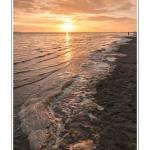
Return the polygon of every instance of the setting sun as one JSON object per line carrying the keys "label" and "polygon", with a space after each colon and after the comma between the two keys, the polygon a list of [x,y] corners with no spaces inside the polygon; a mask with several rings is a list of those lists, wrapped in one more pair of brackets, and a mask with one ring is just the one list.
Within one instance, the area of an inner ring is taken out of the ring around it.
{"label": "setting sun", "polygon": [[75,28],[71,25],[72,24],[66,23],[62,25],[61,24],[61,28],[68,32],[69,31]]}

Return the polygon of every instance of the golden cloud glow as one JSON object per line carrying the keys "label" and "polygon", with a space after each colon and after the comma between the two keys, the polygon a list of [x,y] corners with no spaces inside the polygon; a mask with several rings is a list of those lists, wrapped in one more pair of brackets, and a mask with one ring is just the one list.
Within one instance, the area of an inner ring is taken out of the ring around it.
{"label": "golden cloud glow", "polygon": [[38,0],[14,0],[14,9],[13,7],[14,15],[14,31],[31,32],[88,32],[128,32],[136,31],[136,15],[137,17],[136,8],[136,0],[128,0],[124,1],[120,0],[109,0],[105,1],[101,0],[62,0],[46,0],[42,1]]}

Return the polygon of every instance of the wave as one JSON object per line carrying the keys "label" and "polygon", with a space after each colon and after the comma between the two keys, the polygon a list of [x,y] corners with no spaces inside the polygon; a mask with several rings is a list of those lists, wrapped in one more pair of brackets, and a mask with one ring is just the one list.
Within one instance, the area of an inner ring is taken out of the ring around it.
{"label": "wave", "polygon": [[42,67],[37,69],[27,69],[29,70],[25,69],[17,72],[14,72],[14,74],[20,74],[29,72],[34,71],[40,71],[42,68],[43,70],[46,69],[59,66],[60,65],[64,64],[71,61],[72,60],[67,60],[69,61],[65,61],[55,65],[50,65],[46,67]]}
{"label": "wave", "polygon": [[[61,51],[64,51],[68,49],[72,50],[72,51],[79,48],[81,51],[81,46],[78,47],[77,45],[75,48],[70,47],[72,46],[70,44],[69,46],[59,47],[56,48],[61,48],[57,50],[59,51],[50,52],[46,53],[46,54],[33,57],[34,58],[27,59],[20,61],[14,61],[14,65],[17,65],[22,63],[29,62],[34,60],[36,62],[37,59],[37,63],[41,63],[40,62],[52,59],[56,58],[67,53],[67,52],[62,53],[60,54]],[[50,56],[51,55],[55,55],[57,56],[53,56],[50,58],[42,60],[39,60],[39,58],[45,58],[46,56]],[[54,49],[54,48],[50,50],[52,51],[56,49]],[[59,52],[59,54],[56,53]]]}
{"label": "wave", "polygon": [[[55,59],[62,56],[62,57],[68,53],[70,53],[69,49],[68,51],[67,51],[62,54],[46,59],[42,60],[37,59],[39,60],[37,62],[34,58],[33,63],[34,61],[33,65],[30,61],[30,63],[28,62],[29,67],[27,68],[27,66],[27,64],[25,68],[25,64],[19,64],[23,67],[22,68],[18,68],[18,67],[16,64],[14,67],[14,73],[17,74],[24,73],[30,71],[36,70],[35,67],[32,69],[28,69],[30,67],[33,67],[35,65],[39,65],[40,67],[40,63],[46,62],[46,61]],[[71,58],[68,60],[64,62],[60,62],[59,64],[53,65],[49,65],[48,67],[42,67],[39,69],[44,69],[45,68],[45,69],[49,67],[54,67],[62,64],[72,60],[73,57],[74,56],[79,52],[77,51],[76,51],[72,54],[72,58]],[[82,51],[81,49],[80,53]]]}
{"label": "wave", "polygon": [[[51,55],[56,53],[56,51],[54,52],[49,52],[43,55],[36,56],[32,58],[23,60],[22,61],[18,61],[14,62],[14,65],[25,62],[30,61],[34,59],[40,58]],[[61,51],[66,49],[67,48],[69,47],[68,46],[64,47],[63,48],[61,47],[55,47],[49,51],[52,51],[56,49],[58,49],[58,51]],[[39,49],[41,48],[37,49],[37,50],[41,50]],[[43,50],[42,52],[44,52]]]}
{"label": "wave", "polygon": [[38,58],[44,57],[50,55],[54,53],[51,52],[44,55],[36,56],[34,58],[23,60],[22,61],[14,62],[14,65],[25,62]]}
{"label": "wave", "polygon": [[14,78],[14,88],[18,88],[23,86],[26,85],[34,83],[46,78],[52,74],[57,71],[65,68],[71,64],[73,62],[69,63],[65,66],[60,68],[59,68],[47,73],[43,73],[36,76],[33,75],[32,77],[28,78],[25,79],[20,81],[20,79],[17,83],[17,80],[16,82]]}
{"label": "wave", "polygon": [[[28,136],[30,144],[30,149],[37,149],[54,150],[63,148],[66,149],[71,149],[73,150],[80,147],[84,149],[88,147],[96,148],[96,143],[99,139],[99,135],[95,125],[99,123],[98,116],[92,115],[92,110],[96,109],[101,112],[104,108],[95,103],[93,100],[92,94],[95,93],[94,86],[89,85],[92,79],[95,83],[95,76],[89,78],[87,74],[80,76],[81,75],[72,74],[72,76],[65,74],[67,75],[59,74],[67,79],[57,88],[53,94],[53,92],[45,98],[30,98],[22,105],[21,110],[19,114],[21,121],[21,125],[23,130]],[[70,76],[68,80],[66,76]],[[84,88],[80,87],[84,86]]]}

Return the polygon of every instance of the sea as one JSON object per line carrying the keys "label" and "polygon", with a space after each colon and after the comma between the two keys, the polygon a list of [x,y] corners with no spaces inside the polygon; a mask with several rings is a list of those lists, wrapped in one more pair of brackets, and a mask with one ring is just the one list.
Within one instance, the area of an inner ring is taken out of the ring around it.
{"label": "sea", "polygon": [[124,54],[117,53],[117,49],[119,45],[126,44],[130,39],[126,38],[127,33],[67,33],[26,33],[16,32],[13,36],[13,114],[13,144],[14,150],[81,150],[92,150],[97,149],[97,145],[100,138],[99,132],[96,124],[99,120],[99,117],[93,114],[93,110],[102,111],[106,108],[95,103],[94,94],[97,92],[95,86],[99,81],[105,79],[112,72],[115,67],[115,60],[119,57],[124,57]]}

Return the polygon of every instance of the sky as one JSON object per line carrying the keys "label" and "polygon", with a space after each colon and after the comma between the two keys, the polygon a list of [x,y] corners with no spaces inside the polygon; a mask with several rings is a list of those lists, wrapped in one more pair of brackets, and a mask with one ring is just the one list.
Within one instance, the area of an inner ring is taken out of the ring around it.
{"label": "sky", "polygon": [[13,0],[13,30],[16,32],[73,32],[137,32],[137,0]]}

